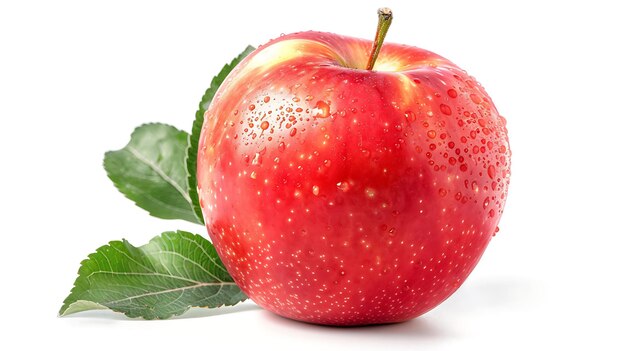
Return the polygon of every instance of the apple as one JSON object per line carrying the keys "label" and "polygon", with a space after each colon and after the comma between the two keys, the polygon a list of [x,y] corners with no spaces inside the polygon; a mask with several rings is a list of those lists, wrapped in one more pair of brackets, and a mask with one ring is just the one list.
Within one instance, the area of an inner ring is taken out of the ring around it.
{"label": "apple", "polygon": [[374,41],[312,31],[284,35],[258,48],[230,73],[207,110],[199,144],[197,179],[199,194],[208,232],[225,266],[241,289],[258,305],[281,316],[305,322],[330,325],[356,325],[398,322],[411,319],[434,308],[456,291],[472,271],[496,231],[503,210],[510,177],[510,150],[505,122],[482,86],[464,71],[440,55],[415,47],[382,42],[392,15],[386,10],[379,10],[379,27]]}

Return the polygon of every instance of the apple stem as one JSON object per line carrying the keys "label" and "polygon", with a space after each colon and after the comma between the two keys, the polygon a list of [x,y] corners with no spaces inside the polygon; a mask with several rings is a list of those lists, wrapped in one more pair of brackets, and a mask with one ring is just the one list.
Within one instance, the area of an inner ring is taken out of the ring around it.
{"label": "apple stem", "polygon": [[391,9],[386,7],[378,9],[378,24],[373,45],[369,58],[366,69],[368,70],[372,70],[376,61],[384,41],[385,37],[392,22],[393,17]]}

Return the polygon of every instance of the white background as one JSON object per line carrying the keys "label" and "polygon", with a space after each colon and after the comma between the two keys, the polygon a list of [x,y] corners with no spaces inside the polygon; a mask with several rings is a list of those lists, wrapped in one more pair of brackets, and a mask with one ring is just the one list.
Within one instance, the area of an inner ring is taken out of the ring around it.
{"label": "white background", "polygon": [[[626,63],[623,10],[607,1],[549,3],[545,1],[500,2],[394,1],[292,1],[284,2],[230,0],[175,3],[111,1],[97,3],[84,1],[1,2],[0,8],[0,65],[1,259],[0,319],[3,324],[0,348],[6,350],[39,347],[84,350],[139,349],[201,349],[239,348],[300,350],[393,349],[439,350],[464,349],[504,350],[578,347],[624,350],[624,270],[626,190],[624,180]],[[189,130],[199,99],[215,73],[248,44],[258,45],[283,33],[313,29],[366,38],[373,37],[378,6],[392,6],[396,17],[386,40],[423,47],[447,57],[479,79],[508,120],[513,156],[510,196],[498,232],[477,268],[456,294],[433,311],[413,321],[398,325],[344,329],[313,326],[278,318],[249,302],[237,307],[217,310],[194,310],[180,318],[164,321],[130,320],[113,312],[97,311],[58,319],[57,312],[73,284],[80,261],[101,244],[124,237],[139,246],[164,230],[185,229],[204,234],[204,229],[186,223],[153,219],[116,191],[101,167],[103,152],[124,147],[134,126],[155,120]]]}

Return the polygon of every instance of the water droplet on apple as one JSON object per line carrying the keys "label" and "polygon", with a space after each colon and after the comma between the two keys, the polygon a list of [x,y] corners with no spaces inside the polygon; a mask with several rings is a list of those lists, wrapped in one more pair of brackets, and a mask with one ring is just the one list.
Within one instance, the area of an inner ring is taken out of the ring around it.
{"label": "water droplet on apple", "polygon": [[312,188],[312,192],[316,197],[317,195],[318,197],[320,190],[319,186],[315,185]]}
{"label": "water droplet on apple", "polygon": [[416,114],[411,111],[406,111],[405,114],[406,119],[410,122],[414,122],[416,119]]}
{"label": "water droplet on apple", "polygon": [[269,128],[269,122],[267,121],[263,121],[260,126],[262,130],[265,130]]}
{"label": "water droplet on apple", "polygon": [[495,212],[494,209],[490,209],[489,213],[489,217],[492,218],[495,216]]}
{"label": "water droplet on apple", "polygon": [[470,98],[474,103],[479,104],[481,101],[480,97],[479,97],[475,94],[470,94]]}
{"label": "water droplet on apple", "polygon": [[452,113],[451,109],[448,105],[444,104],[441,104],[440,107],[440,111],[445,115],[451,115]]}
{"label": "water droplet on apple", "polygon": [[436,131],[434,130],[429,130],[427,133],[427,135],[429,138],[434,139],[436,136]]}
{"label": "water droplet on apple", "polygon": [[337,185],[338,189],[344,192],[347,192],[349,190],[350,186],[348,182],[342,181],[343,182],[338,182]]}
{"label": "water droplet on apple", "polygon": [[483,202],[483,208],[486,209],[489,205],[489,197],[486,197]]}
{"label": "water droplet on apple", "polygon": [[250,173],[250,178],[255,179],[257,178],[257,175],[255,171],[254,171]]}
{"label": "water droplet on apple", "polygon": [[250,104],[248,107],[249,110],[252,111],[255,109],[255,105],[254,104]]}
{"label": "water droplet on apple", "polygon": [[468,168],[467,164],[463,164],[460,166],[460,170],[463,172],[467,171],[468,169]]}
{"label": "water droplet on apple", "polygon": [[447,194],[447,190],[443,188],[440,188],[439,190],[439,194],[441,197],[445,197]]}
{"label": "water droplet on apple", "polygon": [[262,162],[262,158],[261,154],[257,152],[254,157],[252,161],[252,165],[260,165]]}
{"label": "water droplet on apple", "polygon": [[291,128],[290,135],[291,137],[292,135],[292,137],[296,135],[297,131],[297,128],[293,128],[292,130]]}
{"label": "water droplet on apple", "polygon": [[456,98],[457,96],[458,95],[456,90],[452,88],[447,91],[448,96],[450,96],[452,98]]}
{"label": "water droplet on apple", "polygon": [[312,110],[313,116],[313,117],[318,118],[327,118],[330,114],[330,107],[328,103],[324,101],[319,100],[316,104],[314,109]]}
{"label": "water droplet on apple", "polygon": [[286,147],[284,142],[280,142],[278,148],[280,152],[283,152],[284,151]]}
{"label": "water droplet on apple", "polygon": [[270,97],[269,96],[265,96],[263,100],[266,104],[267,103],[270,101]]}
{"label": "water droplet on apple", "polygon": [[493,165],[489,165],[488,170],[488,175],[492,180],[495,176],[495,172],[496,174],[495,167]]}

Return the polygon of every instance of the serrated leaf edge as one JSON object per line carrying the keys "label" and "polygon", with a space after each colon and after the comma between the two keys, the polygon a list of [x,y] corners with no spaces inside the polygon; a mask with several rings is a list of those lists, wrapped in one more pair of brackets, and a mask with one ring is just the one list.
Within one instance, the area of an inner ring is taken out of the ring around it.
{"label": "serrated leaf edge", "polygon": [[[68,302],[76,291],[77,287],[76,282],[84,272],[85,264],[91,260],[94,255],[98,254],[107,247],[113,247],[114,244],[122,244],[136,250],[140,250],[155,241],[163,237],[175,234],[187,234],[207,240],[200,235],[181,230],[174,231],[166,231],[154,237],[146,244],[136,247],[125,239],[109,241],[108,243],[99,247],[92,253],[88,255],[86,259],[82,260],[78,272],[78,276],[68,296],[63,302],[62,306],[58,313],[59,318],[72,314],[89,310],[106,309],[123,314],[129,318],[133,318],[150,319],[139,316],[131,316],[129,312],[125,312],[114,308],[108,307],[103,304],[87,300],[76,300],[69,303]],[[243,298],[235,301],[234,303],[225,303],[213,307],[203,306],[197,306],[189,305],[179,312],[175,312],[163,318],[154,318],[157,319],[167,319],[175,316],[179,316],[187,312],[191,307],[206,308],[217,308],[225,306],[233,306],[248,299],[242,291]],[[204,286],[218,285],[223,286],[238,286],[234,281],[223,281],[218,279],[220,283],[201,283],[196,285],[184,287],[185,289],[192,288],[198,288]],[[76,307],[82,305],[89,305],[93,308],[83,309]],[[210,261],[215,262],[208,254]],[[172,291],[162,291],[161,293]],[[176,291],[182,288],[177,288]]]}
{"label": "serrated leaf edge", "polygon": [[[149,213],[151,216],[162,219],[167,219],[156,216],[152,211],[139,206],[138,202],[128,196],[122,189],[122,184],[115,181],[112,177],[107,164],[108,155],[112,153],[119,152],[128,147],[131,141],[139,129],[155,125],[159,126],[170,127],[179,132],[187,134],[187,140],[189,140],[189,134],[185,131],[168,124],[152,122],[153,123],[145,123],[140,125],[134,129],[130,136],[129,142],[122,148],[105,152],[102,164],[108,177],[111,181],[116,189],[126,198],[133,202],[136,206]],[[161,171],[158,171],[147,162],[148,166],[154,170],[157,174],[180,193],[189,205],[197,220],[197,215],[195,212],[193,201],[190,193],[186,192],[168,176]],[[179,207],[174,207],[167,203],[157,198],[152,197],[153,201],[161,203],[165,207],[170,208],[174,212],[180,212]],[[203,225],[204,220],[192,222],[193,223]],[[134,157],[140,160],[133,152],[129,151]],[[136,192],[140,189],[135,188]]]}
{"label": "serrated leaf edge", "polygon": [[199,103],[192,126],[191,132],[188,137],[188,143],[187,154],[185,162],[186,164],[188,187],[194,213],[201,224],[205,224],[199,200],[199,195],[197,189],[197,181],[196,176],[198,147],[199,139],[204,119],[204,113],[208,108],[207,104],[211,102],[217,91],[221,85],[236,66],[246,57],[256,49],[249,44],[242,52],[229,63],[225,64],[218,74],[212,79],[209,87],[203,95]]}

